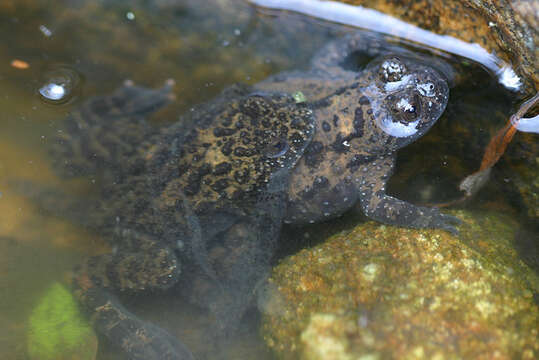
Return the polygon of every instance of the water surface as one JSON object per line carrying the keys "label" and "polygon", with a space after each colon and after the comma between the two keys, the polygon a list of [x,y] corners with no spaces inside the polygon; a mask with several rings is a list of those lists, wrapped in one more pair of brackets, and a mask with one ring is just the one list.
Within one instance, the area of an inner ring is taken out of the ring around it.
{"label": "water surface", "polygon": [[[41,208],[28,195],[36,189],[66,189],[71,194],[91,194],[98,185],[96,179],[84,178],[68,181],[57,177],[51,170],[48,149],[49,141],[61,127],[62,118],[84,100],[94,95],[110,93],[126,79],[151,87],[159,86],[167,79],[175,79],[176,101],[151,118],[155,124],[172,122],[194,105],[210,99],[227,86],[237,82],[254,83],[280,70],[305,67],[310,57],[322,44],[352,29],[289,14],[267,17],[241,1],[93,1],[58,1],[51,7],[48,1],[6,1],[0,7],[0,125],[0,322],[0,359],[25,359],[25,326],[29,313],[44,291],[86,256],[107,251],[106,243],[97,235]],[[514,106],[511,94],[504,90],[478,66],[469,65],[461,68],[466,71],[465,80],[452,90],[447,111],[427,136],[400,153],[398,170],[391,183],[390,192],[412,202],[444,202],[459,196],[458,182],[479,166],[482,150],[494,130],[502,126]],[[176,293],[154,297],[148,294],[125,299],[126,305],[139,315],[155,322],[182,338],[195,352],[205,346],[198,341],[207,322],[203,312],[184,303]],[[257,314],[252,311],[224,357],[271,359],[257,335]],[[50,78],[50,72],[59,68],[69,69],[81,77],[76,90],[66,103],[58,104],[43,101],[38,91]],[[502,209],[520,219],[521,208],[507,190],[507,180],[496,175],[472,206]],[[105,344],[100,347],[99,359],[122,358]],[[330,234],[344,226],[338,222],[326,226]],[[311,231],[302,229],[289,232],[289,238]],[[27,68],[13,66],[14,59],[28,64]]]}

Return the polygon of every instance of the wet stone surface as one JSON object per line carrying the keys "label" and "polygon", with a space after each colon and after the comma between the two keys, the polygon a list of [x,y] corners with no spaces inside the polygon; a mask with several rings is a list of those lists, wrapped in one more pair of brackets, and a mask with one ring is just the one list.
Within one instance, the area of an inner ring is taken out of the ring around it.
{"label": "wet stone surface", "polygon": [[531,222],[537,223],[539,219],[539,147],[536,134],[523,134],[521,133],[516,136],[515,142],[508,149],[507,156],[500,165],[500,169],[505,179],[505,183],[512,183],[508,187],[508,191],[515,192],[515,201],[520,202]]}
{"label": "wet stone surface", "polygon": [[538,330],[539,309],[534,299],[539,289],[538,275],[521,261],[513,246],[518,225],[509,217],[494,212],[474,214],[459,211],[457,215],[465,220],[459,238],[437,231],[420,231],[401,229],[370,222],[332,236],[325,242],[283,260],[273,271],[269,282],[260,290],[259,306],[264,313],[262,330],[267,343],[281,359],[378,359],[407,358],[422,359],[469,358],[488,359],[493,357],[535,359],[539,351]]}

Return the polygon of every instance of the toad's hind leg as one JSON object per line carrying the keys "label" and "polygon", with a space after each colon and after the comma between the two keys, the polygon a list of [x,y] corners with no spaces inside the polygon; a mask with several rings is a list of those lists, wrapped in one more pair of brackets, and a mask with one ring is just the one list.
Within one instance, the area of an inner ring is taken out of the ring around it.
{"label": "toad's hind leg", "polygon": [[329,43],[316,54],[312,60],[312,68],[336,76],[347,70],[352,71],[357,70],[358,64],[353,63],[359,59],[357,59],[358,54],[362,54],[363,56],[372,57],[398,50],[401,54],[404,49],[390,44],[382,35],[370,32],[359,30],[345,36]]}
{"label": "toad's hind leg", "polygon": [[[217,320],[217,324],[210,330],[209,334],[214,339],[213,344],[218,347],[227,343],[227,338],[236,331],[246,311],[253,302],[256,287],[268,274],[271,262],[276,250],[283,217],[286,210],[285,206],[288,184],[288,169],[283,169],[274,174],[266,189],[258,195],[257,203],[245,208],[234,216],[235,221],[215,236],[207,243],[207,258],[215,278],[209,279],[209,284],[204,284],[204,278],[208,277],[196,275],[190,285],[194,288],[192,294],[194,302],[209,308]],[[187,277],[182,277],[182,281],[191,280]],[[212,218],[217,219],[219,215],[215,214]]]}
{"label": "toad's hind leg", "polygon": [[356,178],[359,184],[360,199],[360,205],[365,215],[373,219],[387,224],[412,228],[436,228],[445,230],[455,235],[459,233],[455,226],[461,223],[459,219],[453,216],[441,213],[437,208],[433,208],[417,206],[390,196],[385,193],[386,184],[392,172],[395,160],[394,154],[367,164],[361,165],[357,170],[360,175]]}
{"label": "toad's hind leg", "polygon": [[178,259],[172,250],[166,247],[162,247],[151,241],[141,242],[145,237],[137,234],[133,242],[139,245],[136,251],[120,252],[93,257],[88,260],[75,271],[73,277],[73,284],[74,292],[83,307],[89,314],[96,330],[124,351],[130,359],[155,359],[180,360],[194,359],[191,354],[184,345],[165,331],[154,325],[140,319],[121,305],[114,293],[120,291],[135,291],[165,289],[172,286],[177,282],[180,272]]}
{"label": "toad's hind leg", "polygon": [[145,149],[142,145],[156,130],[146,122],[145,117],[167,104],[173,97],[171,93],[173,83],[171,79],[162,87],[158,89],[150,89],[134,85],[129,81],[113,93],[109,95],[90,98],[77,109],[68,115],[59,127],[56,138],[51,148],[53,164],[57,170],[65,176],[81,176],[94,175],[102,170],[116,174],[119,170],[128,171],[130,167],[138,166],[130,163]]}

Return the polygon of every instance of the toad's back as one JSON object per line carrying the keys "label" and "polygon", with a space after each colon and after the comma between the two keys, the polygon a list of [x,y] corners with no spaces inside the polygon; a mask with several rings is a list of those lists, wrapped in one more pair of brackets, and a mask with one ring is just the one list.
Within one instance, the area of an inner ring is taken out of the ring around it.
{"label": "toad's back", "polygon": [[[276,93],[249,93],[248,89],[236,89],[232,98],[229,90],[218,99],[193,112],[192,117],[183,121],[181,125],[168,128],[160,134],[154,146],[145,155],[152,173],[165,185],[160,195],[160,202],[165,206],[174,206],[181,191],[197,213],[227,207],[245,208],[254,204],[263,194],[278,172],[288,173],[295,166],[314,135],[314,123],[311,109],[303,104],[298,104],[292,96]],[[188,128],[185,123],[192,124]]]}

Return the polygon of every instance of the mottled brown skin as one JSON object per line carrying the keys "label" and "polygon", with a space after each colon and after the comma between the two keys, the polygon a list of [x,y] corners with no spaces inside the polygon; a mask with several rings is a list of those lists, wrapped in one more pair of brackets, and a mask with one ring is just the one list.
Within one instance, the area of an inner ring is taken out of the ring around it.
{"label": "mottled brown skin", "polygon": [[[428,208],[417,207],[386,195],[385,185],[393,169],[396,150],[423,135],[443,112],[448,99],[448,86],[440,74],[411,56],[387,56],[374,61],[362,71],[348,70],[341,63],[353,53],[364,49],[357,37],[351,36],[329,45],[316,56],[309,71],[280,74],[252,87],[236,86],[226,90],[216,99],[195,109],[182,117],[178,123],[159,129],[147,124],[143,118],[169,100],[170,83],[161,89],[151,90],[128,84],[109,96],[91,99],[69,117],[54,149],[57,167],[69,175],[100,175],[103,183],[101,198],[90,209],[85,222],[100,231],[111,243],[113,253],[90,259],[74,272],[74,292],[91,315],[97,329],[125,351],[131,359],[191,359],[192,355],[182,344],[164,331],[138,318],[123,307],[115,297],[113,292],[165,289],[177,284],[194,300],[209,307],[219,321],[217,329],[234,327],[246,309],[256,284],[268,270],[282,223],[305,224],[338,216],[357,204],[369,217],[385,223],[413,227],[433,227],[455,232],[455,219]],[[308,100],[296,102],[290,94],[301,90]]]}
{"label": "mottled brown skin", "polygon": [[[426,59],[400,49],[398,58],[390,55],[396,48],[371,39],[365,40],[366,34],[353,35],[329,44],[316,55],[308,72],[291,72],[277,75],[262,82],[256,87],[267,90],[302,91],[312,103],[317,133],[291,175],[287,211],[284,222],[296,224],[311,223],[338,216],[356,204],[371,218],[385,223],[416,228],[440,228],[456,233],[452,223],[458,223],[454,218],[441,214],[435,209],[415,206],[385,195],[385,186],[393,171],[396,151],[425,134],[443,112],[448,99],[447,77],[452,80],[452,70],[439,60],[429,59],[429,63],[439,71],[425,65]],[[384,117],[394,123],[408,123],[412,120],[419,122],[408,136],[392,136],[380,128],[379,123]],[[371,62],[360,74],[344,66],[359,52],[370,54],[381,53],[389,54]],[[400,100],[409,100],[416,108],[411,117],[397,106]]]}

